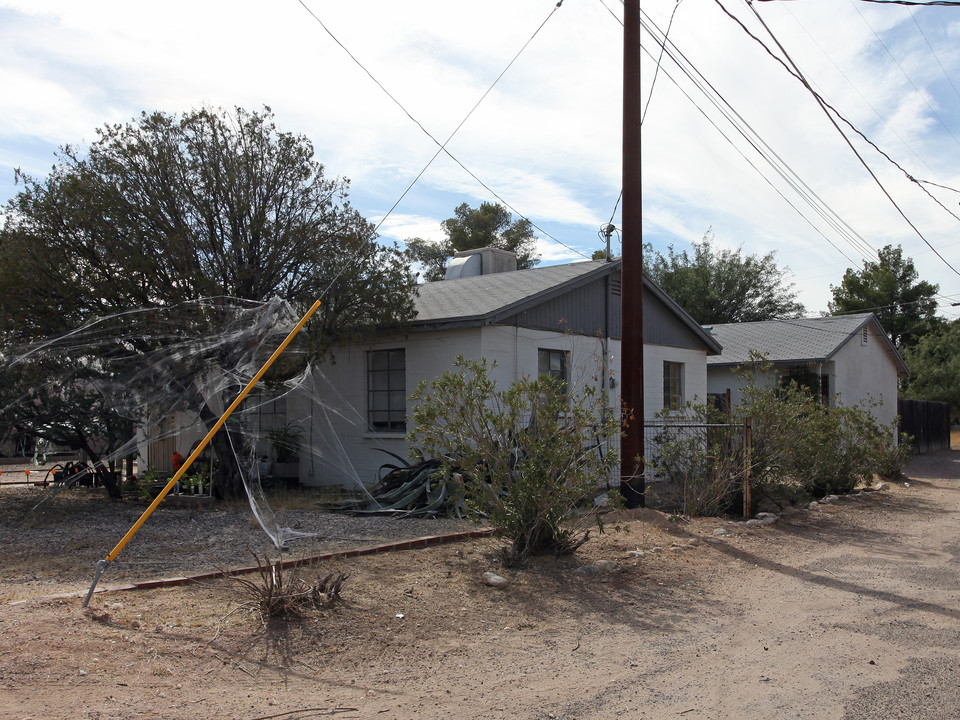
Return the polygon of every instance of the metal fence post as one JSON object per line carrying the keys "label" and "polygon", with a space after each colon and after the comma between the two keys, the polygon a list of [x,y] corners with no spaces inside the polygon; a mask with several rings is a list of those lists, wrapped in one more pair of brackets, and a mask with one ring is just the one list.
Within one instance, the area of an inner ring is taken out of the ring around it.
{"label": "metal fence post", "polygon": [[751,418],[747,417],[744,421],[744,482],[743,505],[743,516],[749,518],[752,514],[752,504],[753,506],[752,493],[751,473],[752,465],[751,450],[752,442],[752,425]]}

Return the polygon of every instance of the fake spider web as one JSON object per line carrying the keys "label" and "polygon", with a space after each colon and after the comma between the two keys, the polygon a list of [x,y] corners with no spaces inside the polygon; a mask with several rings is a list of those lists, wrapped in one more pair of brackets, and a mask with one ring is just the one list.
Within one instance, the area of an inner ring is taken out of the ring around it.
{"label": "fake spider web", "polygon": [[[300,319],[298,313],[285,301],[252,302],[216,296],[165,308],[145,308],[107,315],[32,346],[0,350],[0,370],[4,384],[0,416],[11,421],[28,417],[33,428],[51,430],[66,418],[62,408],[87,402],[90,412],[84,420],[102,436],[93,440],[99,465],[109,466],[136,453],[141,483],[150,471],[149,447],[172,447],[185,458]],[[355,470],[334,427],[333,418],[355,424],[364,420],[307,361],[306,341],[289,347],[277,362],[280,367],[270,382],[264,382],[230,415],[226,434],[229,451],[216,458],[208,448],[188,470],[193,475],[213,474],[213,463],[228,463],[241,480],[253,515],[278,549],[293,539],[314,536],[286,527],[270,505],[263,485],[280,482],[269,468],[271,438],[291,426],[301,429],[297,449],[300,462],[308,464],[312,485],[336,485],[376,503]],[[293,397],[307,411],[293,418],[283,409]],[[137,434],[128,438],[116,437],[124,424]]]}

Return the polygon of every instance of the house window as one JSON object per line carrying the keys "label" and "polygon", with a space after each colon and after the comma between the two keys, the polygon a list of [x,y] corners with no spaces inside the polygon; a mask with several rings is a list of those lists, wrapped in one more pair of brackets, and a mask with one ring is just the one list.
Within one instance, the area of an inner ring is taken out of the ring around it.
{"label": "house window", "polygon": [[368,421],[371,430],[381,432],[406,432],[406,394],[405,349],[390,349],[386,350],[369,351],[367,355],[367,399]]}
{"label": "house window", "polygon": [[671,410],[680,410],[684,402],[683,391],[683,369],[684,365],[680,363],[664,361],[663,366],[663,397],[664,409]]}
{"label": "house window", "polygon": [[538,349],[538,375],[548,375],[559,379],[566,385],[568,381],[568,353],[562,350],[548,349]]}

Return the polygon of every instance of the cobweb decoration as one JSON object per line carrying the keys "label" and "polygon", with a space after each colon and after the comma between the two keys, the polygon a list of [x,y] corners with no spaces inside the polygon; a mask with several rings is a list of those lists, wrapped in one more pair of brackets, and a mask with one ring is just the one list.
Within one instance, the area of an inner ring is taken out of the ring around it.
{"label": "cobweb decoration", "polygon": [[[84,392],[84,399],[102,416],[131,423],[143,448],[150,442],[189,443],[188,438],[199,438],[261,367],[263,363],[301,317],[287,302],[275,298],[263,303],[214,296],[169,307],[130,310],[94,319],[80,327],[28,347],[0,348],[0,378],[18,378],[29,390],[17,395],[0,386],[0,417],[11,420],[30,412],[36,428],[42,424],[35,411],[47,405],[54,409],[70,393]],[[261,469],[270,434],[279,422],[294,422],[307,430],[300,461],[309,463],[310,484],[336,484],[351,492],[369,495],[350,460],[331,420],[357,422],[360,415],[302,358],[302,351],[291,345],[281,358],[286,368],[305,368],[279,385],[268,387],[262,383],[232,414],[229,434],[233,457],[218,457],[219,463],[235,463],[256,520],[278,548],[293,539],[311,536],[283,526],[267,500]],[[131,455],[133,442],[128,437],[93,447],[104,467]],[[212,451],[205,451],[188,472],[200,472],[212,462]],[[265,409],[285,401],[288,411],[282,415],[265,415]],[[138,472],[143,475],[149,459],[138,456]],[[184,457],[195,445],[176,448]],[[42,379],[33,385],[21,381],[32,377]],[[54,411],[49,422],[57,422]]]}

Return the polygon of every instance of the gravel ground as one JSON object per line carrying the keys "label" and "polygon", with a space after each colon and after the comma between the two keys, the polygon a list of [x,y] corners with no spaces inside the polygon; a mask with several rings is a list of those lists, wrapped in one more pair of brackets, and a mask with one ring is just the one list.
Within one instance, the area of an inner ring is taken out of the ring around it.
{"label": "gravel ground", "polygon": [[[49,466],[16,465],[2,467],[0,478],[0,547],[6,548],[0,580],[22,582],[22,594],[29,597],[31,589],[46,594],[92,577],[96,562],[106,557],[147,508],[147,501],[109,501],[102,489],[43,487],[10,484],[13,479],[22,482],[28,468],[31,478],[43,479]],[[199,502],[194,498],[168,495],[108,568],[101,582],[146,580],[254,564],[252,553],[277,559],[280,555],[246,503]],[[380,516],[354,516],[318,511],[318,500],[287,493],[273,499],[277,524],[311,536],[290,540],[282,557],[292,559],[417,537],[453,533],[477,528],[473,523],[448,519],[403,519]],[[49,555],[51,548],[63,548],[62,556]],[[35,562],[40,548],[43,562]],[[292,504],[300,506],[295,509],[282,509]]]}

